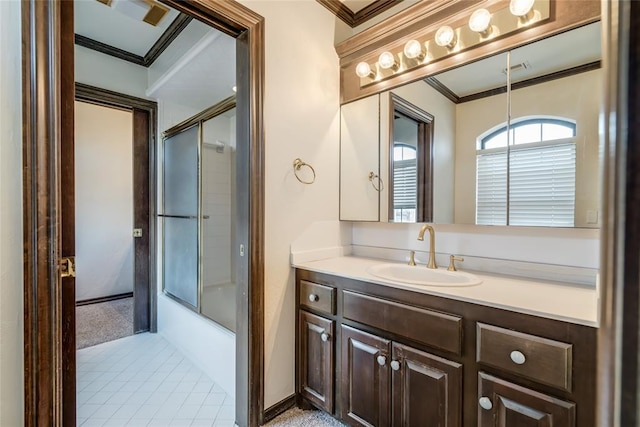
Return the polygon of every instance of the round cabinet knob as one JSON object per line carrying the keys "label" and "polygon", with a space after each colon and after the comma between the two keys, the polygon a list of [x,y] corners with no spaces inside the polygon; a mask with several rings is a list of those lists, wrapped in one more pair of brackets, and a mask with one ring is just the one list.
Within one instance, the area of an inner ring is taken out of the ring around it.
{"label": "round cabinet knob", "polygon": [[377,357],[377,361],[380,366],[385,366],[386,362],[386,357],[381,355]]}
{"label": "round cabinet knob", "polygon": [[391,368],[396,371],[400,369],[400,362],[396,360],[393,360],[390,364]]}
{"label": "round cabinet knob", "polygon": [[310,294],[308,298],[310,302],[315,302],[319,300],[319,299],[318,295],[312,294]]}
{"label": "round cabinet knob", "polygon": [[483,409],[487,410],[491,410],[492,408],[492,404],[491,400],[487,397],[484,397],[484,396],[479,399],[479,404]]}
{"label": "round cabinet knob", "polygon": [[325,332],[323,332],[320,337],[323,342],[327,342],[329,338],[329,334],[328,334]]}
{"label": "round cabinet knob", "polygon": [[525,363],[526,359],[523,353],[519,351],[513,351],[510,353],[510,357],[513,362],[519,365],[521,365]]}

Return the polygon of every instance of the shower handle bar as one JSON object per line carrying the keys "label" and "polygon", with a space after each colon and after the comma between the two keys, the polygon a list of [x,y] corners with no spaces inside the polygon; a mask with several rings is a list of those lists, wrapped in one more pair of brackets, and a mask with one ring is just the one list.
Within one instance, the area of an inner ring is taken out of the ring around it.
{"label": "shower handle bar", "polygon": [[[161,214],[156,215],[159,217],[173,218],[186,219],[198,219],[198,215],[187,216],[189,215],[175,215]],[[203,219],[208,219],[211,217],[208,215],[203,215]]]}

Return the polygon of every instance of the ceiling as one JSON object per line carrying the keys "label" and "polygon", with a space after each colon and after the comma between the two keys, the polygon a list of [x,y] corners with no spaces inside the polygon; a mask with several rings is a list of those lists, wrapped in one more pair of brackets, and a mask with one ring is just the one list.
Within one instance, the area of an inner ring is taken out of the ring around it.
{"label": "ceiling", "polygon": [[[201,111],[212,106],[233,94],[232,88],[235,84],[235,39],[199,21],[194,19],[189,21],[175,37],[171,38],[162,53],[151,63],[146,65],[148,86],[144,88],[148,96],[184,106],[193,111]],[[111,7],[105,5],[96,0],[75,0],[75,11],[76,33],[108,47],[119,49],[141,57],[145,56],[176,18],[180,20],[178,11],[170,10],[156,28],[140,20],[134,19]],[[99,46],[96,50],[103,54],[110,54]],[[112,55],[124,61],[128,58]]]}
{"label": "ceiling", "polygon": [[113,7],[107,6],[96,0],[74,0],[74,17],[75,33],[91,39],[131,53],[143,57],[158,40],[169,26],[180,13],[172,8],[156,27],[128,16]]}
{"label": "ceiling", "polygon": [[[511,52],[511,67],[527,62],[528,68],[512,72],[512,83],[518,82],[538,77],[601,60],[601,25],[599,21],[516,49]],[[505,72],[507,61],[507,53],[502,53],[437,75],[433,77],[458,96],[462,97],[505,86],[507,77]]]}

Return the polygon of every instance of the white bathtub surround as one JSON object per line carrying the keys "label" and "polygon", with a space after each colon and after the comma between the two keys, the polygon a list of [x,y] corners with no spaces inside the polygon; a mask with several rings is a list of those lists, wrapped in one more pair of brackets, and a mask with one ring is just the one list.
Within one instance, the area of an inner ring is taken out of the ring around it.
{"label": "white bathtub surround", "polygon": [[176,347],[193,363],[203,371],[230,396],[235,396],[235,334],[212,321],[177,303],[163,294],[158,295],[158,333]]}
{"label": "white bathtub surround", "polygon": [[300,236],[291,243],[291,253],[290,260],[292,264],[307,262],[347,255],[351,254],[351,237],[352,229],[351,222],[335,221],[317,221],[312,223],[302,232]]}
{"label": "white bathtub surround", "polygon": [[[460,287],[440,287],[409,284],[381,279],[369,273],[366,269],[386,261],[375,259],[352,257],[339,257],[330,259],[297,264],[296,267],[358,280],[366,281],[388,286],[499,308],[590,326],[598,326],[598,294],[595,287],[574,286],[557,282],[527,279],[501,275],[472,272],[483,281],[480,285]],[[421,265],[414,268],[427,268]]]}

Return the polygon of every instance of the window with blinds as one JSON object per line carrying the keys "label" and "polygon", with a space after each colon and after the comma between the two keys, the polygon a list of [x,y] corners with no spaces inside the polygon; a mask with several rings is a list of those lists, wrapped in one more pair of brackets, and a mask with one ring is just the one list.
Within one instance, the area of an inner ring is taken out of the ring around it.
{"label": "window with blinds", "polygon": [[[574,226],[576,149],[574,138],[575,134],[575,124],[567,121],[563,131],[563,121],[544,119],[537,121],[529,119],[521,127],[516,124],[511,128],[512,136],[516,136],[508,151],[505,143],[504,147],[495,147],[495,140],[501,138],[499,132],[493,132],[484,139],[492,139],[495,148],[480,148],[477,155],[476,208],[476,223],[486,225],[504,225],[570,227]],[[553,126],[552,131],[544,129],[546,123]],[[487,147],[486,141],[481,141],[480,147]],[[524,136],[519,141],[527,141],[518,143],[518,133]],[[558,139],[544,140],[545,135]]]}

